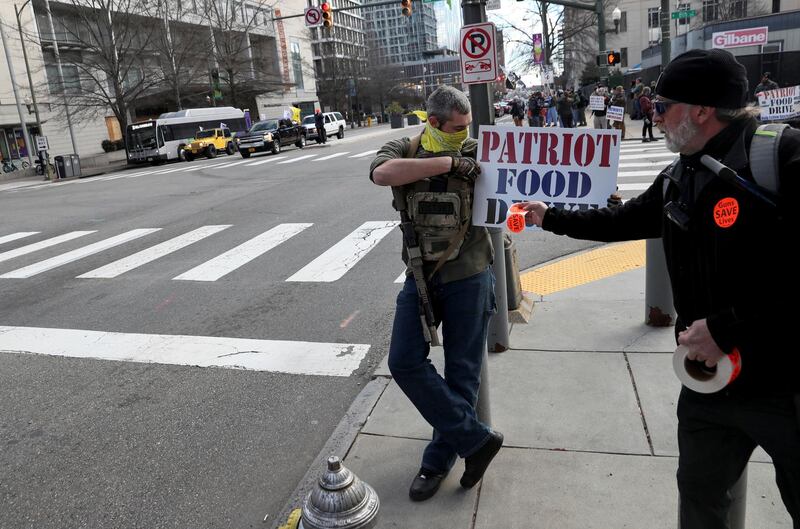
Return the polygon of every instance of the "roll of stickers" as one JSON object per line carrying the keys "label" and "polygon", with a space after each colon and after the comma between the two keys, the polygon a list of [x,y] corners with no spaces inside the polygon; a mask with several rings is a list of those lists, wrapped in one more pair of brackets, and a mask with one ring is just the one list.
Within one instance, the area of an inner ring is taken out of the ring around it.
{"label": "roll of stickers", "polygon": [[525,220],[526,211],[523,208],[519,203],[515,203],[510,207],[506,221],[508,229],[512,232],[517,233],[524,231],[526,225]]}
{"label": "roll of stickers", "polygon": [[727,386],[737,378],[741,370],[741,357],[737,348],[730,354],[725,355],[713,369],[705,366],[704,362],[689,360],[687,357],[689,350],[686,346],[679,345],[673,355],[673,368],[678,378],[684,386],[696,392],[706,394],[718,392]]}

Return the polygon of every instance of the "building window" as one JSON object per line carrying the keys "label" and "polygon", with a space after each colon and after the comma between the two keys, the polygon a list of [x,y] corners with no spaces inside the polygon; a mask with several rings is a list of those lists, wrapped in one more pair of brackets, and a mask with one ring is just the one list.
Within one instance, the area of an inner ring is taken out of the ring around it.
{"label": "building window", "polygon": [[[62,64],[62,71],[64,82],[64,90],[69,94],[76,94],[80,92],[81,82],[78,67],[74,65]],[[57,64],[48,64],[46,67],[46,73],[51,93],[57,94],[62,92],[59,81]]]}
{"label": "building window", "polygon": [[648,28],[656,28],[660,27],[660,23],[659,19],[660,9],[658,8],[648,8]]}
{"label": "building window", "polygon": [[779,13],[780,11],[780,0],[772,0],[772,13]]}
{"label": "building window", "polygon": [[703,15],[703,21],[706,22],[717,20],[719,17],[719,5],[718,0],[703,0],[703,7],[702,11]]}
{"label": "building window", "polygon": [[[689,3],[680,3],[677,10],[680,11],[689,11],[691,8],[691,4]],[[679,18],[678,21],[678,25],[681,26],[688,25],[690,21],[690,18],[686,17],[688,18]]]}
{"label": "building window", "polygon": [[627,67],[628,65],[628,48],[623,46],[620,50],[621,67]]}
{"label": "building window", "polygon": [[745,18],[747,15],[747,0],[734,0],[731,4],[731,10],[730,15],[731,15],[730,19],[736,19]]}
{"label": "building window", "polygon": [[304,89],[304,86],[302,70],[302,64],[300,52],[300,48],[299,43],[295,42],[291,42],[291,58],[295,84],[298,89]]}
{"label": "building window", "polygon": [[626,10],[621,12],[621,17],[619,23],[619,33],[623,33],[627,31],[627,14]]}

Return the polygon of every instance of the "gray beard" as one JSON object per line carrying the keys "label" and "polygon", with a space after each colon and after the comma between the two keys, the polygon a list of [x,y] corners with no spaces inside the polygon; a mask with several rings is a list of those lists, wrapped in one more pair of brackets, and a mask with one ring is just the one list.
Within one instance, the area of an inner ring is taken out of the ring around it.
{"label": "gray beard", "polygon": [[[665,136],[665,142],[666,146],[671,152],[678,153],[682,153],[686,146],[698,132],[698,127],[696,126],[689,120],[687,115],[684,115],[684,119],[681,120],[680,125],[670,132],[664,132]],[[683,152],[683,154],[692,154],[694,153]]]}

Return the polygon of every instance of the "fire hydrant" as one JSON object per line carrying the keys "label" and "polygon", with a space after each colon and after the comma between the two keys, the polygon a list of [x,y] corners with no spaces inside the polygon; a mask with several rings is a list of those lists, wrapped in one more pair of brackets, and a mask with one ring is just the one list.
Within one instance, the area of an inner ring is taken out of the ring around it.
{"label": "fire hydrant", "polygon": [[309,493],[303,503],[298,529],[370,529],[376,525],[380,504],[377,494],[373,488],[361,480],[341,463],[338,457],[332,456],[327,459],[327,469],[319,479],[317,487]]}

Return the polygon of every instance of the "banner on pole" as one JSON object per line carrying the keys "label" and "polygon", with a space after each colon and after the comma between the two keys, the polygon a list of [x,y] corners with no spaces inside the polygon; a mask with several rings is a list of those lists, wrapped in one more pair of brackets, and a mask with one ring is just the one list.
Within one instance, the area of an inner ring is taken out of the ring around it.
{"label": "banner on pole", "polygon": [[544,64],[545,58],[545,51],[544,53],[542,34],[533,34],[533,60],[534,64],[539,65]]}
{"label": "banner on pole", "polygon": [[505,224],[509,206],[517,202],[531,200],[542,200],[550,206],[568,210],[583,210],[605,206],[608,198],[615,190],[620,154],[621,132],[617,130],[563,129],[517,129],[510,132],[509,127],[482,125],[479,129],[477,158],[481,165],[481,176],[476,180],[472,222],[477,226],[501,227]]}

